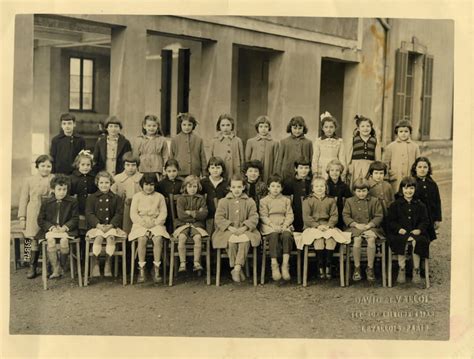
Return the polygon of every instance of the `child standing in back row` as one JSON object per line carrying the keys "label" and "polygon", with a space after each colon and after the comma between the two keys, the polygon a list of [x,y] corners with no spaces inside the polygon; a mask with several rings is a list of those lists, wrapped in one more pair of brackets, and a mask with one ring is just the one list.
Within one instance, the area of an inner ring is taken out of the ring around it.
{"label": "child standing in back row", "polygon": [[262,180],[266,183],[268,179],[274,172],[275,163],[278,153],[278,142],[272,139],[270,132],[271,130],[271,123],[268,116],[259,116],[255,123],[255,127],[257,134],[255,137],[248,140],[245,149],[245,161],[259,160],[263,166],[263,170],[261,174]]}
{"label": "child standing in back row", "polygon": [[275,172],[281,175],[284,181],[292,179],[294,175],[294,162],[304,156],[310,163],[313,157],[313,146],[311,141],[304,136],[308,130],[303,117],[299,116],[294,116],[289,122],[287,126],[286,132],[291,134],[287,138],[283,139],[280,143],[277,160],[275,166]]}
{"label": "child standing in back row", "polygon": [[194,131],[198,123],[194,116],[188,113],[182,113],[177,116],[179,133],[171,139],[171,145],[170,158],[176,159],[180,164],[179,176],[185,177],[189,175],[202,176],[206,175],[206,158],[203,141],[200,137],[195,134]]}
{"label": "child standing in back row", "polygon": [[165,139],[162,134],[158,117],[153,115],[146,115],[142,122],[142,134],[138,136],[134,145],[134,154],[139,157],[140,161],[139,172],[144,173],[155,173],[160,180],[164,165],[169,156],[168,147]]}
{"label": "child standing in back row", "polygon": [[68,175],[74,170],[73,165],[74,160],[81,150],[85,150],[85,141],[83,137],[75,133],[74,130],[76,126],[76,119],[74,115],[69,113],[65,113],[60,116],[61,132],[56,136],[52,140],[50,149],[50,153],[53,159],[52,166],[53,164],[52,173],[62,173]]}
{"label": "child standing in back row", "polygon": [[[346,168],[345,161],[346,163],[346,157],[344,145],[342,139],[336,136],[337,123],[335,118],[327,111],[320,116],[321,120],[320,129],[320,137],[315,142],[313,146],[313,151],[312,168],[313,174],[319,177],[328,178],[326,170],[328,164],[331,160],[338,159],[344,168]],[[345,171],[340,175],[343,181],[345,178]]]}
{"label": "child standing in back row", "polygon": [[366,178],[369,166],[373,161],[381,159],[381,148],[376,137],[376,133],[371,119],[360,115],[356,115],[355,120],[357,128],[354,132],[354,136],[348,150],[348,170],[350,177],[350,181],[351,187],[356,178]]}
{"label": "child standing in back row", "polygon": [[99,138],[95,145],[93,156],[95,163],[93,172],[96,174],[101,171],[106,171],[113,176],[123,171],[123,162],[122,158],[125,153],[131,151],[131,145],[128,139],[127,139],[120,133],[123,127],[121,121],[115,116],[109,116],[106,121],[104,127],[107,133],[103,136]]}
{"label": "child standing in back row", "polygon": [[403,177],[410,176],[411,167],[416,158],[420,157],[420,150],[418,144],[417,144],[411,140],[412,127],[410,122],[406,120],[401,120],[396,123],[395,130],[396,139],[385,147],[383,158],[383,162],[387,165],[390,179],[394,192],[398,191],[400,182]]}
{"label": "child standing in back row", "polygon": [[241,139],[235,135],[234,131],[235,125],[234,119],[228,114],[224,114],[219,116],[216,127],[218,134],[213,140],[211,146],[211,156],[218,156],[224,159],[226,170],[227,178],[231,178],[235,174],[240,174],[244,158],[243,144]]}

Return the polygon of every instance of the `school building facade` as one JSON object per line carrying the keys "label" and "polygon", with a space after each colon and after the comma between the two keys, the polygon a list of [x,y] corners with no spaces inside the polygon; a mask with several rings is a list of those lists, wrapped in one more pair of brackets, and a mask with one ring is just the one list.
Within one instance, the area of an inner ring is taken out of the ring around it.
{"label": "school building facade", "polygon": [[350,141],[355,125],[353,119],[355,114],[363,114],[374,121],[378,137],[384,146],[393,140],[393,126],[399,118],[411,119],[414,128],[413,137],[420,145],[423,153],[432,159],[437,179],[451,179],[453,116],[454,23],[448,20],[288,17],[100,15],[17,15],[15,25],[12,179],[12,207],[17,205],[22,177],[32,174],[34,160],[39,154],[48,153],[51,138],[60,131],[59,115],[65,111],[76,114],[78,132],[86,137],[87,147],[92,148],[98,136],[100,123],[109,115],[117,115],[124,125],[123,134],[131,140],[140,133],[142,117],[149,113],[158,115],[166,136],[176,135],[176,114],[188,111],[194,114],[199,122],[197,132],[209,146],[220,113],[231,113],[236,120],[236,133],[245,141],[255,135],[253,123],[258,115],[267,114],[273,122],[272,135],[276,140],[286,137],[286,126],[290,118],[296,115],[303,115],[309,128],[308,137],[313,140],[318,136],[319,114],[330,111],[339,121],[339,133],[346,142]]}

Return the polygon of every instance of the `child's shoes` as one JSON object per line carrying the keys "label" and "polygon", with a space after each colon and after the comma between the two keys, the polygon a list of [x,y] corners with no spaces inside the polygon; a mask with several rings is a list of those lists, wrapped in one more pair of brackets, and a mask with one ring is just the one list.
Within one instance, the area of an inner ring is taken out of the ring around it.
{"label": "child's shoes", "polygon": [[369,267],[367,267],[366,272],[367,279],[370,283],[371,282],[375,281],[375,278],[373,268]]}
{"label": "child's shoes", "polygon": [[272,279],[275,281],[279,281],[281,278],[282,277],[280,271],[278,263],[272,263],[271,265],[272,275]]}
{"label": "child's shoes", "polygon": [[326,279],[330,280],[331,279],[332,279],[331,267],[326,267],[326,271],[325,275]]}
{"label": "child's shoes", "polygon": [[162,278],[160,274],[160,267],[155,265],[154,268],[154,283],[157,284],[155,283],[160,283],[162,280]]}
{"label": "child's shoes", "polygon": [[104,276],[107,277],[112,277],[111,266],[109,257],[107,260],[106,258],[104,269]]}
{"label": "child's shoes", "polygon": [[360,281],[362,279],[360,271],[360,267],[355,267],[354,269],[353,278],[352,276],[353,281]]}
{"label": "child's shoes", "polygon": [[324,270],[324,268],[323,267],[319,267],[319,279],[325,279],[326,277]]}
{"label": "child's shoes", "polygon": [[418,268],[414,268],[412,274],[412,282],[416,284],[420,283],[421,282],[420,269]]}
{"label": "child's shoes", "polygon": [[242,272],[241,270],[237,270],[235,267],[231,272],[232,280],[237,283],[241,281],[241,279],[240,272]]}
{"label": "child's shoes", "polygon": [[54,270],[52,274],[49,277],[49,279],[53,279],[61,277],[61,274],[58,272],[60,271]]}
{"label": "child's shoes", "polygon": [[101,273],[100,275],[100,269],[98,261],[98,259],[96,259],[96,262],[93,267],[92,272],[92,277],[100,277]]}
{"label": "child's shoes", "polygon": [[185,262],[181,262],[179,266],[178,272],[185,272],[186,270],[186,264]]}
{"label": "child's shoes", "polygon": [[289,271],[289,265],[284,263],[281,266],[281,273],[283,280],[287,281],[291,280],[291,277]]}
{"label": "child's shoes", "polygon": [[145,282],[145,268],[143,267],[139,267],[139,271],[137,281],[137,283],[141,283]]}
{"label": "child's shoes", "polygon": [[404,266],[403,268],[399,268],[399,270],[397,278],[397,283],[402,284],[406,283],[406,272]]}
{"label": "child's shoes", "polygon": [[200,271],[203,270],[203,269],[200,263],[198,262],[194,262],[193,269],[194,272]]}

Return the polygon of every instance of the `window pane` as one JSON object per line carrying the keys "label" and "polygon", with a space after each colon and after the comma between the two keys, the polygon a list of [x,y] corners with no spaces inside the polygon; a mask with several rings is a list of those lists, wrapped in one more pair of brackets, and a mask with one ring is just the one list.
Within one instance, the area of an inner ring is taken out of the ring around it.
{"label": "window pane", "polygon": [[72,109],[79,110],[80,108],[80,96],[79,92],[72,92],[70,93],[69,108]]}
{"label": "window pane", "polygon": [[70,78],[70,91],[73,92],[79,92],[80,90],[80,76],[76,75],[71,75]]}
{"label": "window pane", "polygon": [[70,58],[70,75],[80,75],[80,59],[78,58]]}
{"label": "window pane", "polygon": [[91,93],[92,91],[92,77],[90,76],[84,76],[83,79],[83,92]]}
{"label": "window pane", "polygon": [[84,59],[83,62],[83,75],[86,76],[92,76],[93,72],[93,61],[91,60]]}
{"label": "window pane", "polygon": [[82,109],[85,110],[92,110],[92,94],[90,93],[83,93],[83,104]]}

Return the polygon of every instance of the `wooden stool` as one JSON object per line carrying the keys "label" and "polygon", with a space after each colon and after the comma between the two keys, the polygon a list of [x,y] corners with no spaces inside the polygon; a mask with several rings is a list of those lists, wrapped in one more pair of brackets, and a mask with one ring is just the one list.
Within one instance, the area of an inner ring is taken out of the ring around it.
{"label": "wooden stool", "polygon": [[[391,288],[392,286],[392,261],[398,257],[394,256],[393,257],[392,251],[390,247],[388,247],[388,287]],[[428,258],[424,258],[425,280],[425,287],[426,289],[430,288],[429,267],[429,260]]]}
{"label": "wooden stool", "polygon": [[[383,238],[377,238],[375,243],[376,247],[376,252],[374,262],[375,267],[375,260],[379,259],[381,262],[382,286],[386,287],[387,283],[386,256],[386,240]],[[350,283],[351,271],[351,267],[350,263],[351,253],[352,244],[347,246],[348,247],[347,251],[346,272],[346,284],[348,287]],[[367,248],[366,242],[364,241],[364,245],[361,246],[361,248]],[[361,251],[361,262],[362,260],[362,253],[366,253],[366,251]]]}
{"label": "wooden stool", "polygon": [[[76,266],[78,277],[78,281],[79,287],[82,287],[82,281],[80,249],[80,238],[69,239],[69,253],[70,267],[71,279],[75,279],[74,270],[74,258],[76,261]],[[43,240],[41,244],[42,248],[42,275],[43,285],[44,291],[48,289],[47,257],[47,241]],[[57,248],[59,251],[59,245],[57,242]],[[72,249],[75,248],[75,251]]]}
{"label": "wooden stool", "polygon": [[[127,285],[126,260],[126,244],[127,238],[116,238],[115,241],[116,245],[119,244],[121,245],[121,250],[117,249],[117,246],[114,255],[114,277],[118,277],[118,260],[121,255],[122,259],[122,270],[123,286]],[[84,277],[84,286],[88,286],[89,282],[89,275],[92,271],[92,262],[89,257],[94,257],[93,250],[92,251],[93,244],[93,240],[86,235],[85,242],[86,242],[85,249],[85,254]],[[101,255],[104,251],[105,241],[103,242]]]}
{"label": "wooden stool", "polygon": [[[135,262],[136,258],[138,254],[137,245],[137,239],[131,241],[131,252],[130,283],[132,285],[134,284]],[[162,276],[163,284],[166,284],[168,259],[167,258],[167,243],[166,245],[167,238],[163,238],[162,262],[162,268],[163,274]],[[151,253],[152,254],[153,247],[151,244],[147,244],[147,255]]]}
{"label": "wooden stool", "polygon": [[[344,287],[345,280],[344,279],[344,260],[348,258],[347,249],[347,245],[339,244],[339,249],[338,253],[334,252],[334,256],[339,257],[339,267],[340,287]],[[311,257],[316,258],[316,251],[309,251],[311,245],[304,245],[303,269],[303,287],[307,287],[308,267],[308,258]]]}
{"label": "wooden stool", "polygon": [[[261,275],[261,282],[262,286],[265,282],[266,264],[266,260],[267,252],[269,252],[269,242],[267,236],[262,236],[262,252]],[[301,251],[297,249],[290,252],[290,259],[292,255],[297,257],[297,283],[301,285]]]}

